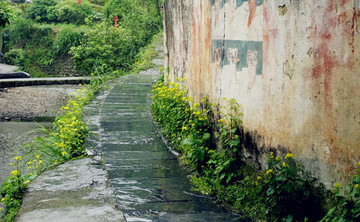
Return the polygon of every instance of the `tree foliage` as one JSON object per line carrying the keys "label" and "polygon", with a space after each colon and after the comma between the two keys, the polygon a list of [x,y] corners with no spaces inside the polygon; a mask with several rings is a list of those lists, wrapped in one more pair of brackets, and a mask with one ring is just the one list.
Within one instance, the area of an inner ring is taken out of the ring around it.
{"label": "tree foliage", "polygon": [[14,12],[4,0],[2,0],[0,3],[0,27],[2,28],[9,24],[14,18]]}
{"label": "tree foliage", "polygon": [[39,22],[58,23],[84,24],[84,21],[87,17],[95,14],[90,4],[85,2],[79,4],[75,1],[63,1],[59,2],[55,0],[35,0],[31,6],[28,11],[28,17]]}

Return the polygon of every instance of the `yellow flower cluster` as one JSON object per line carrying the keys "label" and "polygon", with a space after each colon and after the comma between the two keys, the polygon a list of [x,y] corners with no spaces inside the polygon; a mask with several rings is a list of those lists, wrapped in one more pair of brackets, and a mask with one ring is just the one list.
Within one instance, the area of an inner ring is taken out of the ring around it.
{"label": "yellow flower cluster", "polygon": [[274,172],[273,171],[273,170],[270,169],[266,171],[266,175],[268,175]]}
{"label": "yellow flower cluster", "polygon": [[19,161],[22,159],[22,156],[17,156],[12,159]]}
{"label": "yellow flower cluster", "polygon": [[340,188],[341,187],[341,183],[336,183],[334,187],[335,188]]}
{"label": "yellow flower cluster", "polygon": [[19,175],[21,173],[17,170],[15,170],[11,172],[10,175],[15,176]]}
{"label": "yellow flower cluster", "polygon": [[289,153],[285,156],[285,159],[292,158],[293,158],[293,154]]}
{"label": "yellow flower cluster", "polygon": [[27,164],[28,165],[27,170],[30,172],[34,172],[31,170],[35,169],[36,171],[34,173],[37,171],[41,170],[42,168],[41,169],[43,162],[43,160],[40,160],[40,155],[36,155],[36,159],[28,161]]}
{"label": "yellow flower cluster", "polygon": [[77,90],[78,95],[74,99],[70,99],[67,104],[67,105],[62,107],[61,110],[66,112],[54,123],[56,131],[53,135],[57,140],[52,144],[54,148],[58,150],[62,157],[66,159],[70,158],[72,151],[83,147],[84,140],[84,135],[87,131],[85,125],[83,121],[81,112],[82,108],[86,103],[89,92],[85,86]]}

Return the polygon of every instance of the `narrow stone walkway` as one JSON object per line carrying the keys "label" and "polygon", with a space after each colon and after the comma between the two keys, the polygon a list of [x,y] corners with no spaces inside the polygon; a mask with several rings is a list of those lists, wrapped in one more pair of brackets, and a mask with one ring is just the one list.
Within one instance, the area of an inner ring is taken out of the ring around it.
{"label": "narrow stone walkway", "polygon": [[[199,193],[192,191],[187,170],[179,165],[176,155],[168,149],[151,117],[150,104],[150,94],[154,80],[161,75],[156,67],[135,75],[123,77],[112,82],[110,91],[98,96],[88,108],[87,118],[92,121],[92,128],[95,138],[89,145],[95,147],[95,151],[100,150],[103,156],[108,174],[115,193],[117,204],[124,214],[127,221],[233,221],[234,217],[216,204],[212,199]],[[162,61],[157,58],[157,62]]]}

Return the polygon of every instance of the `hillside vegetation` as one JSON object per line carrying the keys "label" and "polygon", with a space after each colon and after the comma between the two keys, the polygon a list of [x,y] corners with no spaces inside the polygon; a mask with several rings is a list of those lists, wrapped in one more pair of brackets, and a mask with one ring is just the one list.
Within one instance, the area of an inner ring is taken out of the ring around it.
{"label": "hillside vegetation", "polygon": [[[15,9],[16,19],[3,30],[3,44],[1,52],[5,55],[2,62],[19,66],[19,70],[27,72],[34,76],[90,75],[92,73],[98,74],[116,72],[131,69],[138,53],[152,38],[161,28],[162,22],[160,11],[161,0],[82,0],[80,4],[73,0],[33,0],[33,4],[24,4],[12,5]],[[116,15],[118,19],[118,24],[116,29],[114,19]]]}

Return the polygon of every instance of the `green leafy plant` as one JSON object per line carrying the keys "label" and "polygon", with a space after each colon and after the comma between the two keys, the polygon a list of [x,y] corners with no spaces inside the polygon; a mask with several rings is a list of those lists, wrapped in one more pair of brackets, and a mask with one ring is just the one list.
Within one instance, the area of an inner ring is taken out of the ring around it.
{"label": "green leafy plant", "polygon": [[325,216],[321,221],[339,221],[337,222],[344,221],[360,221],[360,161],[357,165],[356,172],[349,183],[343,188],[340,183],[336,184],[333,191],[333,199],[332,206]]}
{"label": "green leafy plant", "polygon": [[33,2],[31,6],[28,10],[28,12],[27,12],[30,18],[40,22],[48,21],[48,14],[53,11],[58,2],[55,0],[33,0]]}
{"label": "green leafy plant", "polygon": [[86,155],[84,145],[88,132],[87,128],[82,119],[82,107],[94,96],[94,90],[99,88],[81,87],[74,98],[69,100],[67,105],[62,108],[61,115],[57,117],[54,123],[53,130],[48,130],[43,127],[41,129],[48,136],[37,137],[22,147],[26,151],[24,156],[18,156],[14,157],[14,163],[10,164],[15,168],[11,173],[11,176],[0,186],[0,200],[6,205],[3,213],[2,220],[7,222],[13,221],[17,213],[20,208],[23,196],[28,184],[38,175],[44,170],[74,158]]}
{"label": "green leafy plant", "polygon": [[53,42],[53,46],[54,54],[58,56],[63,55],[65,55],[69,53],[71,47],[75,47],[79,45],[82,40],[83,36],[83,35],[82,31],[78,29],[77,30],[75,26],[64,26],[57,34],[55,39]]}
{"label": "green leafy plant", "polygon": [[[152,92],[152,109],[155,120],[161,124],[163,133],[170,139],[175,149],[181,153],[181,157],[193,173],[191,180],[199,191],[205,194],[216,196],[219,201],[242,215],[243,219],[250,219],[264,221],[317,221],[324,215],[324,189],[316,184],[302,169],[299,163],[298,164],[290,153],[283,158],[277,157],[270,153],[267,172],[256,170],[251,164],[247,163],[243,153],[242,124],[242,115],[241,108],[234,99],[228,100],[224,98],[223,107],[217,107],[213,104],[209,104],[206,97],[203,97],[200,103],[194,103],[191,97],[187,97],[186,89],[182,86],[185,79],[176,78],[176,82],[169,82],[167,86],[161,81],[156,84]],[[213,116],[211,110],[219,110],[220,119],[218,119],[216,125],[210,121]]]}
{"label": "green leafy plant", "polygon": [[17,156],[13,158],[15,162],[10,164],[15,168],[10,174],[10,178],[9,176],[4,183],[0,187],[0,194],[1,202],[5,204],[5,209],[1,210],[0,211],[4,211],[4,215],[1,219],[5,222],[9,222],[14,220],[18,211],[20,208],[22,202],[22,198],[27,188],[28,184],[34,177],[31,175],[22,176],[21,173],[24,167],[22,160],[23,156]]}
{"label": "green leafy plant", "polygon": [[25,62],[25,54],[24,50],[20,49],[14,49],[5,54],[4,59],[5,62],[10,65],[14,65],[19,66],[19,69],[22,70]]}
{"label": "green leafy plant", "polygon": [[3,0],[1,1],[0,2],[0,27],[3,28],[11,22],[14,18],[14,13],[13,9],[9,6],[10,5]]}

